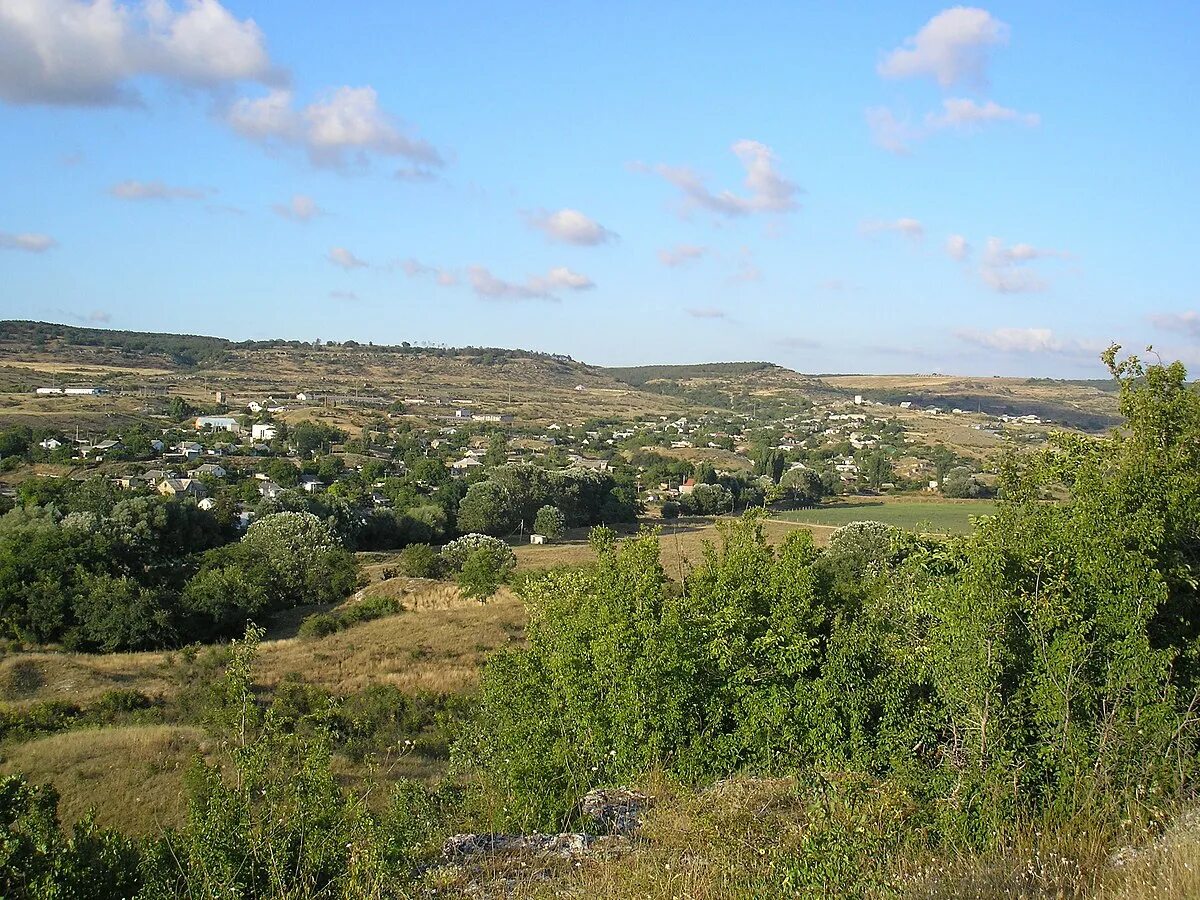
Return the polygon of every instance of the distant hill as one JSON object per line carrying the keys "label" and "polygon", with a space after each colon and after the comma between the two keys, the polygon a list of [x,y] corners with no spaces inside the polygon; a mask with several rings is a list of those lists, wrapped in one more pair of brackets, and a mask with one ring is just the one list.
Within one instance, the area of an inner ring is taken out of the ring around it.
{"label": "distant hill", "polygon": [[[177,394],[196,402],[211,402],[214,390],[227,392],[231,406],[273,395],[287,397],[302,391],[335,394],[371,394],[395,402],[413,398],[438,405],[466,401],[480,409],[509,412],[531,421],[632,420],[640,417],[688,414],[717,410],[783,417],[805,411],[811,404],[852,399],[856,394],[894,407],[906,400],[918,407],[960,408],[994,414],[1030,414],[1078,428],[1100,431],[1119,422],[1113,384],[1103,381],[938,376],[806,375],[766,361],[603,367],[586,364],[565,355],[507,348],[427,346],[350,341],[325,343],[287,340],[235,341],[213,336],[151,333],[22,321],[0,321],[0,394],[7,394],[5,416],[23,421],[90,422],[83,410],[16,402],[16,397],[44,384],[95,384],[109,388],[116,396]],[[111,403],[91,416],[135,415],[138,405],[131,399]]]}

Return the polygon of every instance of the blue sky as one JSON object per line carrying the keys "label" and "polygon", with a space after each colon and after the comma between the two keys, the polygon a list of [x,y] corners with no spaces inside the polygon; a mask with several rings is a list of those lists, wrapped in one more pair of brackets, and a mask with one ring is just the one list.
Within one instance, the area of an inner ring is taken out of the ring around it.
{"label": "blue sky", "polygon": [[1101,377],[1097,351],[1111,340],[1200,364],[1198,119],[1200,7],[1193,3],[1008,3],[966,8],[920,3],[575,3],[309,4],[204,0],[0,0],[0,316],[226,336],[514,346],[560,352],[601,364],[768,359],[808,372],[950,372]]}

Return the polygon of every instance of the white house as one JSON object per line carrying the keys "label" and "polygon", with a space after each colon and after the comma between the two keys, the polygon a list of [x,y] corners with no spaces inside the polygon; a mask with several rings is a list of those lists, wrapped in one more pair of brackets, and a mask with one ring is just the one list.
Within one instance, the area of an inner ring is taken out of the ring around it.
{"label": "white house", "polygon": [[267,441],[274,440],[277,435],[277,426],[270,424],[252,424],[251,431],[252,440],[257,441]]}
{"label": "white house", "polygon": [[39,442],[39,446],[43,449],[48,450],[54,450],[63,445],[61,441],[53,437],[50,437]]}
{"label": "white house", "polygon": [[205,464],[198,467],[193,473],[197,475],[205,475],[217,478],[224,478],[227,473],[225,468],[216,464]]}
{"label": "white house", "polygon": [[195,427],[201,430],[206,428],[216,431],[226,431],[234,434],[241,432],[241,426],[236,418],[227,416],[199,416],[195,421]]}

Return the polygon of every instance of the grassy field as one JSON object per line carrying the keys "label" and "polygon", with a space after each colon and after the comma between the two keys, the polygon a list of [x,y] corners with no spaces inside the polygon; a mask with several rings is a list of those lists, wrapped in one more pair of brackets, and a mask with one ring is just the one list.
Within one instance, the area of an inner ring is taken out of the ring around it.
{"label": "grassy field", "polygon": [[185,811],[182,800],[185,773],[192,757],[207,750],[207,738],[199,728],[162,725],[139,725],[118,727],[81,729],[52,735],[4,748],[0,771],[24,773],[33,783],[52,783],[61,796],[59,809],[64,821],[73,824],[94,808],[99,823],[133,834],[154,834],[166,827],[180,825]]}
{"label": "grassy field", "polygon": [[776,513],[776,517],[785,521],[830,527],[841,527],[851,522],[867,520],[884,522],[905,529],[926,533],[966,533],[973,529],[971,518],[995,513],[995,503],[983,500],[960,501],[950,500],[880,500],[870,499],[832,503],[815,508]]}

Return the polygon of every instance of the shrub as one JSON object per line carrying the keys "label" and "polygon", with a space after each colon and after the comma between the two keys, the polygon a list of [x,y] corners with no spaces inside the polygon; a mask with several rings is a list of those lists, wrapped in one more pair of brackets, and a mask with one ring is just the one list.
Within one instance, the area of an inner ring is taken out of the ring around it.
{"label": "shrub", "polygon": [[566,529],[566,522],[565,515],[557,506],[547,505],[539,509],[534,520],[534,531],[542,535],[549,541],[556,541],[561,539]]}
{"label": "shrub", "polygon": [[439,578],[442,572],[442,560],[435,549],[428,544],[413,544],[400,552],[397,561],[397,567],[400,573],[409,577],[422,578]]}
{"label": "shrub", "polygon": [[501,539],[478,533],[471,533],[454,540],[445,545],[440,552],[441,559],[447,570],[456,573],[460,572],[466,563],[469,556],[478,549],[485,549],[499,558],[506,553],[512,554],[511,548]]}

